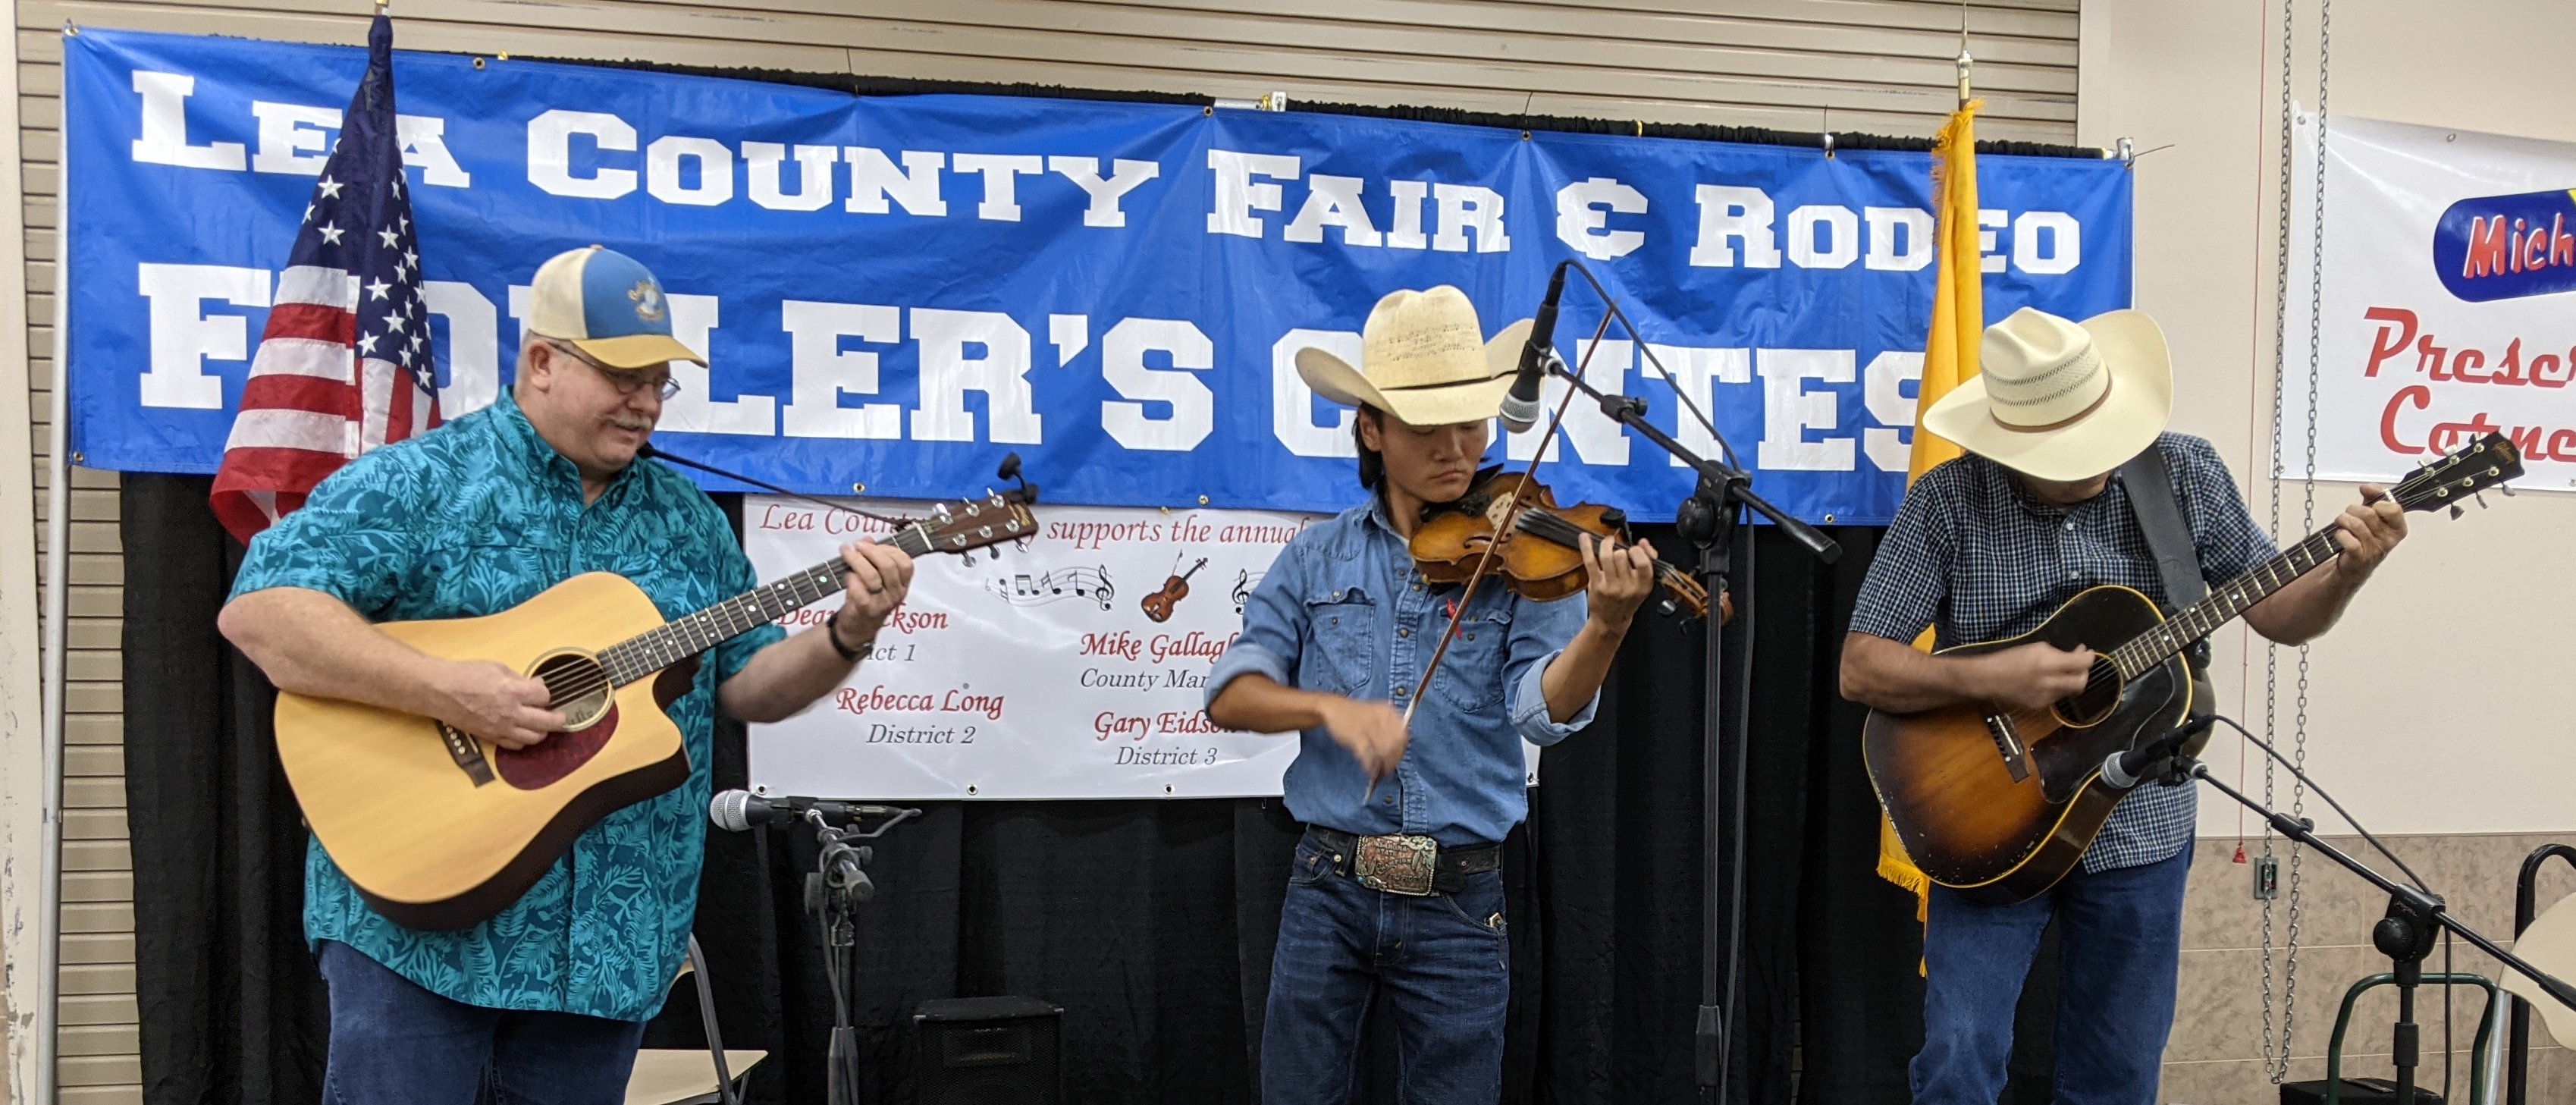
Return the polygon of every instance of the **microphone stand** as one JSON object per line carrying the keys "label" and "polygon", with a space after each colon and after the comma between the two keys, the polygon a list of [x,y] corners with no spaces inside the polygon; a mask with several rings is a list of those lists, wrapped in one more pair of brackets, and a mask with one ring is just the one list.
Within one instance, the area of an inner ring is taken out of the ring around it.
{"label": "microphone stand", "polygon": [[2173,772],[2183,777],[2201,780],[2266,819],[2276,831],[2330,859],[2390,895],[2388,911],[2373,929],[2373,945],[2391,959],[2398,993],[2398,1008],[2392,1034],[2396,1105],[2413,1105],[2417,1102],[2416,1069],[2419,1064],[2419,1025],[2414,1022],[2414,1001],[2424,959],[2441,929],[2449,930],[2506,965],[2534,980],[2554,999],[2576,1008],[2576,988],[2532,966],[2448,913],[2443,897],[2394,881],[2317,836],[2310,820],[2277,813],[2222,781],[2203,763],[2189,755],[2176,755]]}
{"label": "microphone stand", "polygon": [[873,857],[873,847],[849,842],[874,839],[901,822],[919,814],[919,809],[903,809],[870,831],[854,825],[842,829],[831,826],[821,810],[806,809],[803,819],[814,828],[819,848],[816,870],[805,877],[804,898],[806,912],[816,918],[835,1016],[827,1053],[827,1105],[858,1105],[859,1051],[853,1014],[856,996],[855,905],[873,899],[876,889],[863,868]]}
{"label": "microphone stand", "polygon": [[[1722,627],[1713,627],[1705,653],[1703,736],[1704,885],[1701,996],[1694,1027],[1695,1077],[1703,1099],[1724,1101],[1731,1048],[1727,1047],[1741,943],[1741,862],[1735,863],[1729,891],[1721,893],[1721,789],[1725,779],[1722,679],[1725,665]],[[1546,369],[1597,402],[1600,410],[1692,468],[1698,476],[1694,492],[1676,511],[1677,530],[1699,550],[1698,577],[1714,604],[1726,593],[1732,547],[1744,509],[1758,511],[1825,564],[1836,562],[1842,552],[1836,542],[1752,492],[1750,474],[1714,459],[1701,457],[1644,419],[1645,399],[1600,392],[1551,354]],[[1737,604],[1748,631],[1752,625],[1751,594]],[[1734,734],[1735,747],[1742,749],[1750,736],[1740,729]],[[1736,808],[1741,813],[1743,779],[1738,772]]]}

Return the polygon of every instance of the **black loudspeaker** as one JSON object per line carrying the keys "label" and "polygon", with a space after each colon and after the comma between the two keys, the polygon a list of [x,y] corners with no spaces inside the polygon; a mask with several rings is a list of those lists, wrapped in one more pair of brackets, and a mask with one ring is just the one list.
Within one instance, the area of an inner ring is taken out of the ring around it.
{"label": "black loudspeaker", "polygon": [[[2394,1083],[2384,1079],[2374,1078],[2345,1078],[2338,1099],[2344,1105],[2389,1105],[2396,1100]],[[2326,1081],[2321,1080],[2281,1084],[2280,1092],[2281,1105],[2321,1105],[2325,1100]],[[2419,1088],[2416,1097],[2417,1105],[2442,1105],[2443,1099],[2440,1093]]]}
{"label": "black loudspeaker", "polygon": [[1062,1099],[1059,1049],[1061,1008],[1041,1000],[1017,997],[924,1000],[913,1016],[919,1105],[1057,1105]]}

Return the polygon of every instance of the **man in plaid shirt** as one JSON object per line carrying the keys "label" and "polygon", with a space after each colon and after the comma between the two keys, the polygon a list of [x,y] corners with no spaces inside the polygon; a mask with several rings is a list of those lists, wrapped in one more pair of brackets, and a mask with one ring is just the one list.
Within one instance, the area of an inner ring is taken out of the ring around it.
{"label": "man in plaid shirt", "polygon": [[[2082,589],[2117,583],[2171,606],[2118,468],[2150,447],[2159,451],[2207,581],[2220,586],[2272,557],[2277,550],[2252,519],[2216,450],[2204,439],[2162,431],[2171,409],[2171,371],[2160,330],[2141,312],[2115,312],[2078,324],[2026,308],[1985,332],[1981,372],[1925,412],[1923,428],[1960,444],[1970,454],[1930,470],[1914,484],[1891,523],[1858,597],[1840,668],[1845,697],[1896,714],[1972,702],[2039,711],[2085,687],[2093,655],[2038,643],[1969,658],[1926,655],[1907,645],[1929,626],[1941,648],[2028,633]],[[1992,1103],[2003,1091],[2020,986],[2051,917],[2060,925],[2061,969],[2054,1100],[2062,1105],[2153,1105],[2175,1000],[2181,908],[2196,809],[2195,787],[2140,786],[2119,804],[2074,871],[2043,895],[2009,906],[1980,906],[1937,884],[1930,893],[1925,941],[1925,1045],[1909,1068],[1915,1103]],[[2405,530],[2402,510],[2368,485],[2337,521],[2343,554],[2244,613],[2247,623],[2270,640],[2297,645],[2326,631]]]}

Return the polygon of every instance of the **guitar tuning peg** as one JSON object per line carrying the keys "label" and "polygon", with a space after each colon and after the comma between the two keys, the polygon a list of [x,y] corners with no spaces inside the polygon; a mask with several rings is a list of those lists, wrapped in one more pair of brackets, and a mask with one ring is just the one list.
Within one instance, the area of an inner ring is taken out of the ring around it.
{"label": "guitar tuning peg", "polygon": [[2514,489],[2508,484],[2497,484],[2496,489],[2505,497],[2515,497],[2516,493]]}
{"label": "guitar tuning peg", "polygon": [[2448,510],[2449,517],[2455,520],[2461,517],[2464,513],[2463,509],[2459,504],[2453,503]]}
{"label": "guitar tuning peg", "polygon": [[2482,493],[2473,495],[2473,497],[2481,509],[2487,509],[2489,505],[2485,503]]}

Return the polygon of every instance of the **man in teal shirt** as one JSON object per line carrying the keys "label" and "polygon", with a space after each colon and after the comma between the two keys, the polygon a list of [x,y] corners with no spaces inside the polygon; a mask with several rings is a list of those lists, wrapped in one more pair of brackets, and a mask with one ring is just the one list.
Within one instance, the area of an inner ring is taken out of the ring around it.
{"label": "man in teal shirt", "polygon": [[[515,388],[486,409],[354,460],[317,487],[305,506],[254,538],[218,627],[284,691],[351,700],[436,719],[514,749],[538,743],[565,725],[541,682],[497,664],[450,662],[425,655],[374,629],[373,622],[497,614],[580,572],[609,571],[634,581],[670,618],[751,589],[757,581],[722,512],[673,469],[636,459],[674,385],[667,362],[704,360],[671,337],[666,300],[650,272],[628,257],[595,246],[558,255],[537,272]],[[620,1102],[645,1020],[657,1012],[685,954],[703,853],[714,709],[754,722],[786,718],[842,683],[907,590],[912,563],[889,545],[850,544],[843,604],[826,624],[792,637],[768,624],[717,646],[668,714],[683,734],[692,771],[685,785],[617,811],[585,831],[516,904],[469,930],[405,929],[370,909],[316,841],[308,847],[305,926],[329,985],[333,1020],[325,1100],[373,1105],[469,1105],[488,1081],[495,1101]]]}

